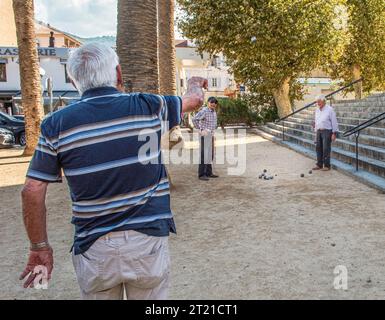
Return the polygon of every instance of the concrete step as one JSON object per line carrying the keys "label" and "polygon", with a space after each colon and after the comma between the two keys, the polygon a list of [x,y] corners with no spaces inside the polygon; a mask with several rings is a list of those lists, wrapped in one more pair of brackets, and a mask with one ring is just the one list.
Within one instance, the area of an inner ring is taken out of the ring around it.
{"label": "concrete step", "polygon": [[[383,113],[381,112],[354,112],[356,111],[350,112],[340,112],[336,111],[336,114],[337,118],[348,118],[367,119],[371,119],[379,115]],[[293,116],[297,117],[306,118],[310,118],[314,119],[315,115],[315,111],[307,110],[306,110],[293,115]]]}
{"label": "concrete step", "polygon": [[[357,180],[382,192],[385,193],[385,179],[375,174],[362,170],[356,171],[354,166],[351,165],[337,159],[332,159],[331,163],[334,169],[336,169],[345,174],[352,177]],[[290,141],[283,141],[278,137],[274,134],[271,134],[258,128],[259,129],[253,129],[254,133],[283,146],[291,149],[308,157],[315,160],[316,158],[316,153],[312,150]]]}
{"label": "concrete step", "polygon": [[[298,144],[315,152],[314,134],[306,132],[302,132],[302,135],[297,129],[296,131],[292,130],[293,131],[285,132],[285,140]],[[359,167],[364,170],[382,177],[385,178],[385,162],[380,160],[374,159],[368,157],[363,154],[361,154],[359,158]],[[345,142],[337,141],[340,143],[333,146],[332,153],[332,157],[336,159],[351,165],[355,165],[355,153],[351,151],[345,150],[344,146],[349,146],[349,144]],[[269,126],[263,126],[258,128],[276,137],[282,139],[282,131],[276,128],[273,128]],[[363,153],[367,154],[367,148],[361,145],[360,149]]]}
{"label": "concrete step", "polygon": [[385,101],[381,99],[373,99],[371,100],[364,100],[353,102],[352,102],[332,103],[331,105],[335,108],[337,109],[342,108],[349,108],[353,109],[358,108],[365,108],[378,107],[383,108],[385,105]]}
{"label": "concrete step", "polygon": [[[346,117],[346,118],[337,117],[337,120],[340,125],[349,125],[354,127],[365,122],[370,119],[350,118]],[[295,115],[287,119],[287,121],[288,121],[306,124],[310,124],[311,125],[314,121],[314,117],[309,118],[311,117],[304,118],[297,115]],[[383,120],[370,127],[373,128],[385,128],[385,120]]]}
{"label": "concrete step", "polygon": [[364,98],[360,100],[347,100],[349,99],[341,100],[335,100],[331,103],[334,105],[362,105],[364,104],[376,102],[383,103],[385,102],[385,96],[382,92],[382,94],[374,95]]}
{"label": "concrete step", "polygon": [[[364,156],[376,160],[385,161],[385,148],[382,146],[375,146],[369,143],[371,142],[370,138],[374,138],[372,137],[363,135],[363,136],[359,138],[359,153]],[[288,126],[285,127],[285,134],[303,137],[314,142],[316,137],[313,130],[307,130],[305,126],[303,128],[295,126],[295,124],[292,128],[290,123],[286,123]],[[354,136],[348,137],[344,137],[340,136],[334,144],[337,147],[350,152],[355,153],[356,151],[356,145]],[[266,126],[275,130],[282,132],[282,125],[273,123],[267,123]],[[385,139],[382,139],[382,143],[383,143],[385,147]],[[375,137],[374,140],[378,140]]]}
{"label": "concrete step", "polygon": [[[349,174],[359,179],[368,184],[376,187],[385,192],[385,119],[365,129],[360,133],[358,149],[359,154],[358,163],[360,169],[359,173],[355,171],[356,161],[356,143],[355,136],[343,137],[343,133],[385,112],[385,94],[376,95],[361,100],[343,101],[339,101],[333,104],[340,127],[340,134],[337,140],[333,145],[332,150],[332,156],[334,165]],[[285,128],[285,141],[282,141],[282,136],[283,123],[269,123],[256,129],[257,133],[277,142],[315,158],[315,133],[313,128],[316,106],[313,106],[290,117],[284,122]]]}
{"label": "concrete step", "polygon": [[[336,105],[332,106],[335,111],[338,112],[360,112],[377,113],[381,113],[385,112],[385,103],[380,104],[376,103],[372,103],[363,106],[357,105],[358,106],[344,105]],[[315,107],[310,107],[302,111],[303,112],[307,112],[305,111],[312,112],[313,112],[318,108],[314,106]]]}
{"label": "concrete step", "polygon": [[[283,123],[285,123],[285,127],[297,128],[302,130],[313,131],[313,121],[309,120],[301,121],[303,119],[297,119],[289,118],[288,120]],[[383,127],[369,127],[361,131],[361,134],[370,136],[382,138],[385,137],[385,128]],[[357,126],[355,125],[347,124],[343,123],[339,123],[339,129],[341,134],[349,130],[353,129]],[[282,125],[282,121],[278,124]]]}
{"label": "concrete step", "polygon": [[[351,117],[357,118],[361,118],[370,119],[381,114],[385,112],[385,109],[376,108],[371,110],[371,109],[366,108],[361,110],[355,109],[350,110],[346,109],[336,109],[335,107],[334,111],[335,111],[337,116],[348,117],[351,115]],[[313,117],[315,113],[315,109],[306,109],[296,114],[305,115],[309,115]]]}
{"label": "concrete step", "polygon": [[[365,144],[371,146],[382,148],[385,148],[385,136],[374,136],[366,133],[366,129],[361,132],[359,140],[361,144]],[[289,121],[285,121],[285,128],[292,128],[310,132],[314,134],[313,126],[311,121],[305,122],[300,121],[296,121],[297,119],[290,118]],[[355,138],[354,135],[347,137],[343,137],[342,130],[338,137],[343,140],[346,140],[355,142]],[[278,123],[281,127],[283,123]],[[380,128],[384,130],[385,128]],[[343,128],[343,126],[339,126]]]}
{"label": "concrete step", "polygon": [[350,107],[346,106],[340,107],[334,107],[334,110],[337,112],[359,112],[378,113],[384,113],[385,111],[385,104],[384,106],[380,106],[374,107],[376,106],[364,107]]}

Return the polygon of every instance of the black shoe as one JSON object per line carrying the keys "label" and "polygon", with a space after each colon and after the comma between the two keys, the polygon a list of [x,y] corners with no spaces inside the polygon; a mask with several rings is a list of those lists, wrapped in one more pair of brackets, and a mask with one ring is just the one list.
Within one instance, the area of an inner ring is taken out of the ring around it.
{"label": "black shoe", "polygon": [[217,175],[212,174],[207,177],[211,178],[219,178],[219,176]]}
{"label": "black shoe", "polygon": [[199,180],[205,181],[209,181],[210,179],[206,176],[202,176],[198,178],[200,179]]}

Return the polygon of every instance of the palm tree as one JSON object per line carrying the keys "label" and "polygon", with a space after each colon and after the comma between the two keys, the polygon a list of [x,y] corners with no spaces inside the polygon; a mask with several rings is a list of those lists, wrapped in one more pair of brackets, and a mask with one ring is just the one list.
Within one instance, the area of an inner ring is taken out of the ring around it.
{"label": "palm tree", "polygon": [[157,0],[118,0],[118,18],[117,41],[117,50],[121,64],[125,89],[129,92],[136,92],[159,93],[159,76],[158,53],[158,47]]}
{"label": "palm tree", "polygon": [[174,26],[174,20],[175,0],[158,0],[158,15],[159,37],[158,42],[159,46],[159,71],[160,89],[160,93],[164,95],[176,95],[176,57],[174,37],[175,37]]}
{"label": "palm tree", "polygon": [[[159,1],[159,6],[160,16],[158,16],[158,4],[156,0],[145,0],[141,1],[131,0],[118,0],[118,19],[117,42],[117,51],[120,58],[123,76],[124,86],[127,92],[135,92],[160,93],[159,57],[162,61],[162,83],[164,83],[162,90],[162,94],[176,94],[176,82],[174,86],[175,71],[166,70],[168,69],[175,68],[175,61],[173,21],[174,12],[166,12],[174,9],[172,1]],[[169,135],[165,135],[162,139],[163,148],[170,148],[170,140]],[[161,46],[158,40],[158,28],[161,35]],[[171,59],[173,66],[166,63]],[[163,21],[158,26],[158,17],[161,17],[159,21]],[[173,187],[169,174],[170,186]],[[167,21],[163,22],[164,16]],[[169,5],[169,7],[162,5],[164,4]]]}
{"label": "palm tree", "polygon": [[[175,44],[174,37],[175,39],[174,22],[175,0],[158,0],[158,33],[159,67],[159,71],[160,93],[163,95],[176,95],[176,59]],[[183,138],[179,127],[171,128],[170,134],[163,138],[168,140],[168,148],[171,149],[176,145],[182,142]]]}
{"label": "palm tree", "polygon": [[16,27],[17,39],[19,51],[19,61],[21,85],[22,101],[23,110],[25,115],[26,145],[24,155],[32,155],[39,139],[40,124],[44,114],[41,101],[41,80],[40,76],[38,56],[36,45],[35,25],[34,16],[34,0],[13,0],[13,5]]}

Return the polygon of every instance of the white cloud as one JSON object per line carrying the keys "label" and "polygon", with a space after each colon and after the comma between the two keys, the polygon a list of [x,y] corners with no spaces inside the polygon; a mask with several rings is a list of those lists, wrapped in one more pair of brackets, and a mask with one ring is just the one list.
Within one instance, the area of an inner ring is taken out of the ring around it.
{"label": "white cloud", "polygon": [[[37,19],[50,24],[54,27],[81,37],[90,37],[108,35],[116,36],[117,22],[117,0],[35,0],[35,15]],[[176,28],[176,38],[181,38],[181,35]]]}
{"label": "white cloud", "polygon": [[83,37],[89,37],[105,35],[116,35],[117,13],[117,0],[39,0],[35,0],[35,14],[37,19],[50,24],[55,27],[64,31]]}

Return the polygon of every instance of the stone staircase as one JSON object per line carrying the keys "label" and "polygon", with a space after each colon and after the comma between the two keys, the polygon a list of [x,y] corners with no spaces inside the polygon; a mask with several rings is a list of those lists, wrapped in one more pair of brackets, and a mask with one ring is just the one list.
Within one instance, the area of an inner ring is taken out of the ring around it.
{"label": "stone staircase", "polygon": [[[356,160],[355,137],[351,136],[347,138],[343,137],[342,133],[384,112],[385,112],[385,94],[376,94],[362,100],[343,100],[332,103],[336,112],[340,127],[340,132],[339,137],[333,145],[332,158],[332,164],[334,168],[352,176],[365,183],[380,190],[385,193],[385,121],[381,121],[373,126],[361,131],[359,142],[359,165],[360,171],[356,171]],[[282,141],[282,123],[268,123],[255,129],[256,133],[268,139],[283,145],[314,159],[316,159],[315,146],[315,134],[312,128],[312,123],[314,119],[315,106],[296,114],[285,121],[285,141]]]}

